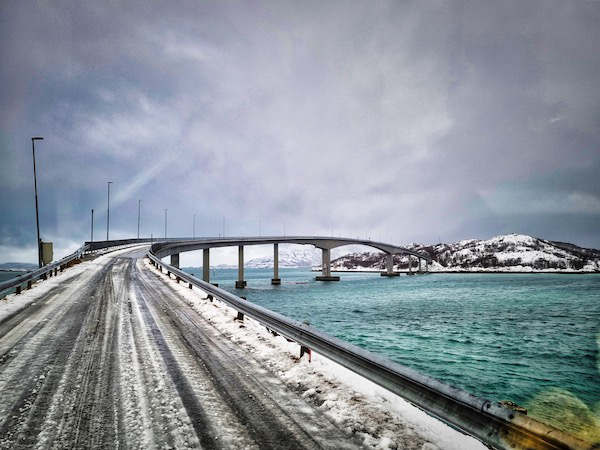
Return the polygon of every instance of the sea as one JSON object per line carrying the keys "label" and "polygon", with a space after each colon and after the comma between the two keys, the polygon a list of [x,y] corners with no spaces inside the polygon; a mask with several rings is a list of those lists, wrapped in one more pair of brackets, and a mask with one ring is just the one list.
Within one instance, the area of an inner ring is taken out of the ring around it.
{"label": "sea", "polygon": [[0,271],[0,282],[7,280],[14,277],[15,276],[17,276],[17,274],[21,274],[23,272],[14,272],[4,271]]}
{"label": "sea", "polygon": [[[22,275],[27,272],[19,271],[8,271],[0,270],[0,282],[2,282],[18,276]],[[14,292],[14,289],[10,289],[12,290],[8,291],[9,293]]]}
{"label": "sea", "polygon": [[[236,269],[211,269],[211,281],[231,292],[245,296],[248,300],[294,319],[307,322],[322,331],[481,397],[496,401],[508,400],[526,408],[529,416],[584,437],[600,439],[600,274],[429,274],[388,278],[375,273],[336,273],[342,277],[340,282],[317,282],[310,268],[280,269],[281,286],[271,286],[272,269],[245,269],[246,289],[235,289],[234,284],[238,274]],[[188,272],[201,276],[201,268],[184,268]]]}

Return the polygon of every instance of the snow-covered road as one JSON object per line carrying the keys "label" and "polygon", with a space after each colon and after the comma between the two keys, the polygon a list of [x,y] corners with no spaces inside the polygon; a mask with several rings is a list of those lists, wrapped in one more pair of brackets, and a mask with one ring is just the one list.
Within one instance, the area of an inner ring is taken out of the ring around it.
{"label": "snow-covered road", "polygon": [[[0,448],[359,448],[365,445],[395,446],[393,439],[365,440],[365,433],[358,433],[326,413],[319,402],[290,385],[274,367],[239,344],[193,306],[187,293],[150,267],[142,259],[147,248],[139,247],[110,253],[81,264],[19,296],[12,296],[3,302],[21,305],[0,318]],[[402,448],[438,448],[418,430],[402,425]],[[471,439],[457,433],[458,443],[475,444]],[[365,429],[371,427],[373,418],[365,417]]]}

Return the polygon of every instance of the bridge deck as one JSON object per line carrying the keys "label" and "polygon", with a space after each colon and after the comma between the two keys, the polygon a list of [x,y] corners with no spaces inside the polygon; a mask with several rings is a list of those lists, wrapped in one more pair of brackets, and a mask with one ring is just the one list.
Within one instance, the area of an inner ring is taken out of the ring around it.
{"label": "bridge deck", "polygon": [[177,253],[209,248],[233,246],[281,244],[292,244],[311,245],[323,249],[331,249],[348,245],[362,245],[377,249],[389,254],[396,254],[411,255],[432,262],[431,256],[426,253],[414,251],[397,245],[375,241],[340,237],[316,236],[247,236],[241,237],[170,238],[166,239],[130,239],[119,241],[102,241],[86,242],[92,250],[113,245],[118,242],[125,244],[140,242],[156,242],[156,255],[162,257]]}
{"label": "bridge deck", "polygon": [[[43,292],[29,307],[0,322],[0,448],[51,446],[64,448],[97,447],[254,448],[357,448],[360,444],[322,413],[322,409],[285,385],[263,361],[248,354],[204,319],[155,271],[150,271],[140,259],[147,247],[111,253],[85,263],[86,270],[70,269],[38,288]],[[425,440],[400,423],[401,441],[410,447],[421,448]],[[24,295],[35,294],[35,288]]]}

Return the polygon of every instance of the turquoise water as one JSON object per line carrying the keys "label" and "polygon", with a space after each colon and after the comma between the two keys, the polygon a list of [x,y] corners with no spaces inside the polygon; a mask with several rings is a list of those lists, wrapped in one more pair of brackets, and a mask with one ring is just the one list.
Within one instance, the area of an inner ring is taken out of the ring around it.
{"label": "turquoise water", "polygon": [[[258,304],[298,320],[307,320],[316,328],[477,395],[494,400],[510,400],[529,408],[529,414],[551,421],[560,419],[555,402],[570,404],[559,408],[584,408],[578,414],[600,412],[600,366],[598,342],[600,327],[600,275],[521,274],[433,274],[409,277],[383,278],[377,274],[361,273],[341,274],[341,282],[326,283],[313,281],[315,273],[305,269],[284,269],[280,271],[283,285],[270,286],[271,269],[246,269],[247,289],[234,289],[235,269],[212,270],[211,281]],[[201,268],[186,271],[201,274]]]}
{"label": "turquoise water", "polygon": [[4,281],[23,274],[25,272],[7,271],[0,271],[0,282]]}
{"label": "turquoise water", "polygon": [[[25,273],[26,272],[16,271],[0,271],[0,282],[2,282],[21,275]],[[15,292],[14,287],[13,289],[6,291],[9,293]]]}

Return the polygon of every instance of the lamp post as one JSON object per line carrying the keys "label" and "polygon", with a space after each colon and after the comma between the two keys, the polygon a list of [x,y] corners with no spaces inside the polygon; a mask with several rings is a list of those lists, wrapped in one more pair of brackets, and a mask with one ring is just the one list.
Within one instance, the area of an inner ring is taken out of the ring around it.
{"label": "lamp post", "polygon": [[40,235],[39,217],[38,206],[37,181],[36,171],[35,148],[35,140],[43,140],[43,137],[31,137],[32,145],[33,162],[34,180],[35,203],[36,211],[36,216],[37,236],[38,258],[38,262],[40,269],[42,266],[42,251]]}
{"label": "lamp post", "polygon": [[94,209],[91,209],[91,237],[90,241],[93,242],[93,238],[94,224]]}
{"label": "lamp post", "polygon": [[141,204],[141,200],[138,200],[138,215],[137,232],[137,237],[139,240],[140,236],[140,222]]}
{"label": "lamp post", "polygon": [[109,238],[109,233],[110,213],[110,186],[112,183],[112,181],[108,181],[107,184],[107,230],[106,239],[108,242]]}
{"label": "lamp post", "polygon": [[167,237],[167,209],[164,209],[164,218],[165,222],[164,225],[164,234],[165,240]]}
{"label": "lamp post", "polygon": [[195,239],[195,226],[196,218],[196,214],[193,214],[193,239]]}

